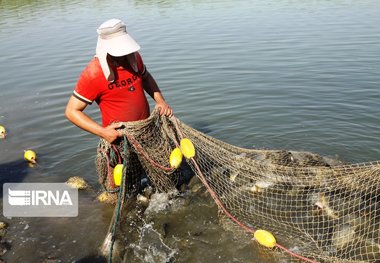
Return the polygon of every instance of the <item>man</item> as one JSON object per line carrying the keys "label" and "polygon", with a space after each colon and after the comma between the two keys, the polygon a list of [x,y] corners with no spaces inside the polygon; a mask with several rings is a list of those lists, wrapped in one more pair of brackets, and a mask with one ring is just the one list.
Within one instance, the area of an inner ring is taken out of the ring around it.
{"label": "man", "polygon": [[[173,112],[169,105],[165,101],[156,82],[146,68],[138,51],[140,47],[132,37],[127,33],[126,26],[121,20],[115,19],[110,19],[102,24],[97,30],[98,34],[98,38],[96,50],[96,55],[90,62],[81,74],[75,89],[67,104],[65,112],[66,117],[73,123],[82,129],[98,136],[111,143],[122,136],[121,132],[117,129],[121,127],[120,122],[133,121],[141,120],[149,117],[150,112],[148,102],[144,92],[145,91],[154,99],[161,115],[172,116]],[[87,105],[91,104],[94,100],[99,106],[102,117],[102,125],[100,125],[83,112]]]}
{"label": "man", "polygon": [[[136,121],[148,118],[150,114],[149,104],[145,95],[144,90],[154,99],[161,115],[172,116],[174,112],[165,101],[156,82],[146,68],[138,51],[140,47],[131,36],[127,33],[126,26],[123,22],[117,19],[112,19],[105,22],[97,29],[98,37],[96,55],[89,63],[80,76],[75,89],[66,106],[65,115],[70,121],[82,129],[98,136],[108,142],[115,144],[119,152],[123,152],[123,158],[127,166],[125,172],[128,176],[126,186],[128,192],[139,190],[141,177],[143,173],[143,169],[136,155],[133,151],[124,152],[124,143],[130,148],[130,143],[123,142],[122,133],[118,129],[123,125],[119,122]],[[101,152],[102,139],[99,144],[96,165],[99,177],[99,182],[108,189],[115,187],[115,182],[108,177],[108,172],[104,172],[103,162],[107,161],[110,166],[114,167],[120,160],[112,159],[110,152]],[[91,104],[94,100],[99,106],[102,118],[102,125],[100,125],[83,112],[87,105]]]}

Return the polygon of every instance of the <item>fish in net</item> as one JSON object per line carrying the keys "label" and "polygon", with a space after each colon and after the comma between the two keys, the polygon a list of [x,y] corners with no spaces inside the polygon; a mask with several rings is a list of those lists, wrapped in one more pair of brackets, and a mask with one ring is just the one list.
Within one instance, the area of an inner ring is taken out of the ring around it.
{"label": "fish in net", "polygon": [[[207,135],[185,124],[175,117],[160,116],[155,110],[147,120],[123,123],[123,136],[117,144],[110,144],[103,140],[99,142],[96,164],[100,184],[104,186],[104,190],[116,194],[118,200],[105,244],[112,258],[112,245],[119,232],[120,223],[132,197],[142,190],[141,181],[145,181],[157,192],[169,192],[178,187],[186,179],[189,169],[202,182],[218,206],[221,221],[252,237],[259,230],[269,231],[275,239],[271,246],[262,246],[260,240],[251,242],[260,248],[260,253],[285,262],[380,262],[380,162],[374,162],[350,164],[323,157],[317,154],[296,151],[247,149],[234,146]],[[195,147],[195,156],[184,160],[178,168],[171,166],[169,157],[183,138],[189,139]],[[121,186],[115,186],[112,177],[112,169],[118,163],[125,163],[125,167]]]}

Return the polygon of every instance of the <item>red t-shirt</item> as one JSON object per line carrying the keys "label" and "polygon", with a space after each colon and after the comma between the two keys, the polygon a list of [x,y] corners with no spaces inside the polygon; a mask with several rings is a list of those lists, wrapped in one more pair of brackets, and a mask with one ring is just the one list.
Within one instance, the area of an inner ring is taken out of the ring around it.
{"label": "red t-shirt", "polygon": [[104,75],[97,57],[93,58],[80,76],[76,87],[73,94],[77,98],[89,104],[95,101],[99,106],[102,117],[102,124],[105,127],[114,122],[121,121],[121,122],[142,120],[148,117],[150,113],[148,101],[145,95],[142,83],[142,77],[146,70],[141,57],[137,52],[137,57],[138,73],[131,70],[127,70],[121,67],[112,67],[115,77],[115,81],[111,83],[107,81]]}

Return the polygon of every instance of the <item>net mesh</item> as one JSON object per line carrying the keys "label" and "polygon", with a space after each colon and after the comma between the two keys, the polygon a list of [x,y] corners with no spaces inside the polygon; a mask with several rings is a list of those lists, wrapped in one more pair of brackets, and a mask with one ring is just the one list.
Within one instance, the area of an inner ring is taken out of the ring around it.
{"label": "net mesh", "polygon": [[[259,229],[270,231],[276,238],[277,244],[271,249],[258,245],[263,253],[271,257],[286,258],[286,262],[298,261],[315,262],[380,262],[380,162],[353,164],[344,163],[305,152],[247,149],[234,146],[216,139],[192,128],[174,117],[162,117],[154,112],[147,120],[124,123],[123,131],[124,137],[117,147],[102,140],[99,145],[96,164],[100,182],[109,191],[117,190],[111,179],[112,167],[126,159],[127,167],[123,193],[126,196],[137,192],[145,169],[146,179],[158,192],[166,192],[176,187],[190,168],[206,187],[218,206],[221,216],[229,219],[237,229],[250,234]],[[196,152],[195,158],[186,159],[178,169],[170,168],[169,155],[183,137],[190,139],[194,145]]]}

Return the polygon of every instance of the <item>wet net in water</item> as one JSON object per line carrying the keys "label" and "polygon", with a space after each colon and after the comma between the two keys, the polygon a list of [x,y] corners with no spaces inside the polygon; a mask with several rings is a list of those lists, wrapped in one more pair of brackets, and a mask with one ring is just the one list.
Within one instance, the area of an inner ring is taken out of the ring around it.
{"label": "wet net in water", "polygon": [[[162,117],[154,112],[147,120],[124,123],[123,132],[124,136],[116,147],[102,140],[99,145],[96,164],[100,182],[109,191],[120,191],[118,211],[114,217],[121,217],[127,198],[138,193],[141,180],[145,180],[159,192],[167,192],[178,186],[183,179],[186,170],[191,169],[205,186],[217,204],[222,217],[227,217],[239,229],[251,235],[259,229],[267,230],[275,236],[276,242],[273,248],[266,248],[253,241],[263,252],[289,262],[293,261],[318,262],[380,262],[380,162],[348,164],[325,158],[315,154],[304,152],[246,149],[234,146],[211,137],[187,125],[174,117]],[[190,138],[197,152],[193,158],[184,160],[181,166],[177,169],[170,166],[169,157],[173,149],[178,146],[182,138]],[[125,163],[124,178],[120,189],[113,184],[112,169],[118,163]],[[117,232],[117,225],[112,226],[113,233]]]}

